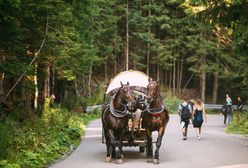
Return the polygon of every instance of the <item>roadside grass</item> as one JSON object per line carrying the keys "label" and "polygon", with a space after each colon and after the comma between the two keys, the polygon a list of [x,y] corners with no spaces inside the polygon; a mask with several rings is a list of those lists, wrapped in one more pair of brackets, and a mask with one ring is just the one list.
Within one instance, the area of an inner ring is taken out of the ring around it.
{"label": "roadside grass", "polygon": [[95,111],[88,114],[83,113],[79,114],[69,111],[64,108],[56,107],[52,108],[46,109],[47,114],[40,117],[36,117],[25,122],[21,123],[12,118],[7,118],[4,122],[0,123],[0,168],[42,168],[46,167],[58,159],[62,156],[70,152],[80,144],[81,138],[84,132],[84,128],[87,123],[92,120],[100,117],[100,111]]}

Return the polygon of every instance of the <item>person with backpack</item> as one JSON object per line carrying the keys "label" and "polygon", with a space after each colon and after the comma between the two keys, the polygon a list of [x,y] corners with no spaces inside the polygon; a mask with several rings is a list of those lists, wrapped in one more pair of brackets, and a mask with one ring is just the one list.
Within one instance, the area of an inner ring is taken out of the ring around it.
{"label": "person with backpack", "polygon": [[207,123],[207,118],[205,113],[204,104],[200,101],[202,100],[197,100],[194,107],[192,115],[194,116],[193,125],[195,129],[196,127],[196,131],[197,139],[200,140],[201,138],[200,139],[201,134],[201,130],[202,124],[204,120],[203,117],[205,118],[205,122]]}
{"label": "person with backpack", "polygon": [[192,112],[192,109],[190,105],[190,103],[189,105],[185,99],[182,104],[179,105],[179,109],[180,123],[182,128],[183,140],[186,140],[187,138],[188,127],[189,121],[192,115],[191,116]]}

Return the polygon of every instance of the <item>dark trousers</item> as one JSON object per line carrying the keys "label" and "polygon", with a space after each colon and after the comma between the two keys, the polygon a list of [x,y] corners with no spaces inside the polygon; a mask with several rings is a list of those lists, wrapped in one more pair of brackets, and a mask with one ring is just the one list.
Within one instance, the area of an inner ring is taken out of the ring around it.
{"label": "dark trousers", "polygon": [[224,124],[226,124],[227,114],[227,113],[222,114],[224,115]]}

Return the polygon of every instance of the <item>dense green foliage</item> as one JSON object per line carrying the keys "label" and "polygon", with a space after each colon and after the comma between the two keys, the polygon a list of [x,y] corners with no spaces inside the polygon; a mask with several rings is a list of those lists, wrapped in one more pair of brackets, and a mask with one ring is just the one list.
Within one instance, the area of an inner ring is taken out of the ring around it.
{"label": "dense green foliage", "polygon": [[69,152],[79,144],[81,140],[81,136],[86,123],[94,118],[100,118],[99,113],[95,112],[91,114],[77,114],[69,112],[68,110],[57,107],[58,108],[50,108],[45,112],[50,114],[45,116],[41,118],[35,118],[31,120],[26,121],[22,123],[16,121],[11,118],[7,118],[4,122],[0,123],[0,167],[33,168],[41,168],[47,165],[52,163],[63,155]]}
{"label": "dense green foliage", "polygon": [[241,113],[236,112],[233,117],[233,119],[231,123],[227,128],[227,132],[230,133],[234,133],[239,134],[248,135],[248,111],[244,111]]}
{"label": "dense green foliage", "polygon": [[[241,96],[247,98],[247,52],[247,1],[243,0],[236,1],[202,0],[171,0],[165,1],[143,0],[124,1],[98,0],[88,0],[82,1],[76,0],[66,1],[62,0],[56,1],[46,0],[42,1],[2,0],[0,4],[0,20],[1,24],[0,31],[1,35],[0,46],[0,72],[5,75],[1,77],[3,83],[0,88],[5,94],[0,93],[1,98],[7,93],[26,68],[26,73],[11,93],[7,100],[15,105],[19,104],[24,98],[21,93],[28,93],[27,102],[31,102],[34,97],[34,90],[38,89],[39,93],[45,94],[47,85],[51,87],[48,96],[53,93],[56,97],[55,101],[63,104],[72,97],[91,95],[103,80],[106,82],[118,72],[125,70],[125,63],[127,48],[126,40],[129,39],[129,68],[148,72],[151,77],[159,79],[169,89],[173,89],[172,93],[181,96],[185,87],[195,89],[199,97],[206,95],[208,101],[212,100],[214,80],[218,77],[216,96],[222,98],[225,93],[231,93],[232,97]],[[206,76],[206,90],[203,95],[198,94],[202,87],[201,82],[203,72]],[[37,69],[38,85],[34,83],[34,76]],[[129,25],[129,37],[126,36],[126,25]],[[39,104],[45,102],[41,100],[42,94],[39,98]],[[28,65],[34,57],[34,63]],[[22,106],[30,106],[29,103]]]}
{"label": "dense green foliage", "polygon": [[176,114],[178,113],[178,109],[181,102],[182,104],[182,101],[176,97],[169,97],[171,96],[167,97],[166,98],[164,101],[165,106],[168,111],[168,112],[172,114],[172,113]]}
{"label": "dense green foliage", "polygon": [[[229,92],[235,105],[237,96],[241,96],[245,101],[248,97],[248,8],[248,0],[157,0],[122,0],[116,1],[106,0],[0,0],[0,110],[1,132],[0,136],[1,146],[0,155],[2,159],[1,165],[33,167],[49,163],[70,148],[70,144],[75,144],[80,134],[79,121],[86,119],[87,115],[78,116],[63,109],[83,113],[88,105],[101,104],[103,92],[106,83],[119,72],[126,70],[128,64],[129,68],[146,72],[153,78],[159,80],[161,85],[167,88],[165,92],[172,96],[165,95],[165,103],[170,112],[177,112],[178,105],[180,100],[175,97],[200,98],[208,102],[223,103],[225,94]],[[247,122],[235,116],[233,124],[229,129],[247,130]],[[44,154],[49,153],[53,156],[50,160]],[[53,104],[59,104],[62,108],[54,108]],[[47,129],[51,131],[48,136],[44,136]],[[241,118],[247,118],[247,114],[243,114]],[[241,121],[242,129],[238,126]],[[64,142],[65,148],[61,147]]]}

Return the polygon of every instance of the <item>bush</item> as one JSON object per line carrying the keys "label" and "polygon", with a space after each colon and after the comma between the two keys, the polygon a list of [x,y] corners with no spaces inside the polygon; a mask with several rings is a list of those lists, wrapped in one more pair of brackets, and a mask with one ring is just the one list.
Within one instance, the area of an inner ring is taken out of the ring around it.
{"label": "bush", "polygon": [[170,113],[178,113],[179,104],[181,103],[181,100],[174,96],[175,97],[172,97],[168,96],[164,101],[164,103],[166,108],[169,112]]}
{"label": "bush", "polygon": [[100,116],[99,112],[94,112],[91,114],[77,114],[69,112],[67,109],[57,108],[48,108],[44,108],[50,111],[43,111],[44,113],[41,118],[37,117],[27,121],[20,123],[10,118],[6,119],[5,121],[0,124],[0,168],[4,167],[5,168],[11,167],[12,168],[41,168],[53,162],[61,156],[69,152],[73,147],[71,146],[77,146],[80,142],[83,131],[84,125],[91,120]]}
{"label": "bush", "polygon": [[231,123],[227,128],[227,132],[230,133],[237,133],[239,134],[248,135],[248,111],[244,111],[241,113],[236,112],[233,117],[233,119]]}

